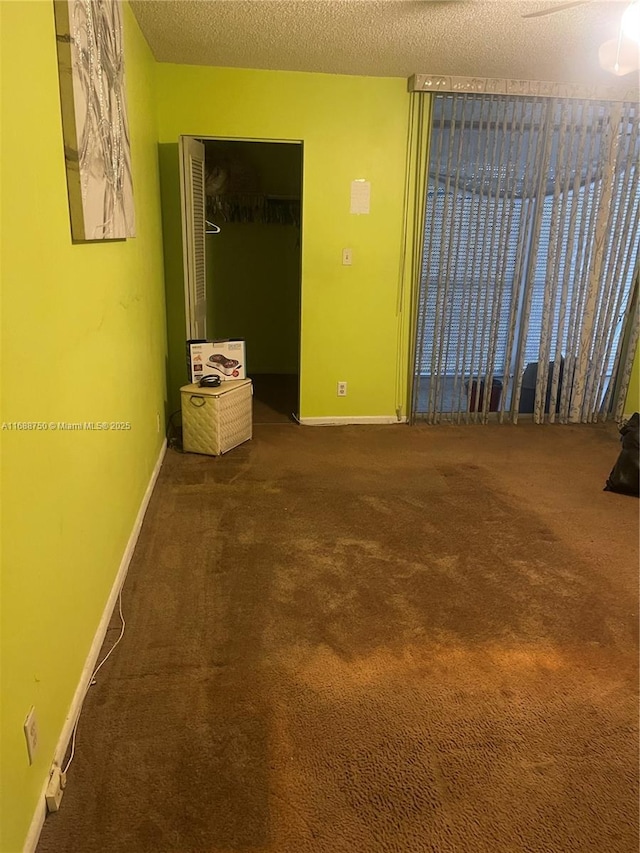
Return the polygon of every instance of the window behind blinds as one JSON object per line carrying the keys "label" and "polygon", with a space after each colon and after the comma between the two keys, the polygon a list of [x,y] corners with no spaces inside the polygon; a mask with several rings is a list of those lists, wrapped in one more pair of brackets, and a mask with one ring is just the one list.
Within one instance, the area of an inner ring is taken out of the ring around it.
{"label": "window behind blinds", "polygon": [[413,407],[414,419],[486,420],[492,410],[514,421],[525,410],[540,420],[588,420],[610,408],[612,381],[618,359],[637,255],[638,207],[638,116],[634,105],[617,105],[618,113],[603,102],[445,94],[435,96],[430,143],[422,270],[418,309]]}

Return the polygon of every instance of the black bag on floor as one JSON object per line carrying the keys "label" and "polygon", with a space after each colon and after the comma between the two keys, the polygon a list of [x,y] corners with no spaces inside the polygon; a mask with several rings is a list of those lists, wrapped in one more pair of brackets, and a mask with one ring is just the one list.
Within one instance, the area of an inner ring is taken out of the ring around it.
{"label": "black bag on floor", "polygon": [[620,429],[622,448],[617,461],[609,476],[604,490],[616,492],[630,495],[639,496],[639,454],[640,416],[637,411]]}

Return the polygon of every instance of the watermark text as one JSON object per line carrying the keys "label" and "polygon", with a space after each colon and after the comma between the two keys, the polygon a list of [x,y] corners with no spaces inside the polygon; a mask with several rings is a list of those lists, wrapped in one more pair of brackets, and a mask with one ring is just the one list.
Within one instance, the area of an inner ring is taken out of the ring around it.
{"label": "watermark text", "polygon": [[54,431],[58,432],[71,431],[94,431],[98,432],[111,431],[128,431],[132,429],[131,423],[123,421],[41,421],[10,421],[2,423],[1,431],[26,432]]}

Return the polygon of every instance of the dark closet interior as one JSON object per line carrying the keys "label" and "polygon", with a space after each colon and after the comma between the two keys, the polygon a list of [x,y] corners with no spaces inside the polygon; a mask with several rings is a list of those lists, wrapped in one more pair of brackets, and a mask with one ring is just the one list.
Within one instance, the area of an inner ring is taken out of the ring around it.
{"label": "dark closet interior", "polygon": [[254,383],[254,422],[289,420],[299,413],[302,145],[298,143],[205,140],[205,164],[206,218],[210,224],[206,238],[207,266],[207,336],[217,338],[243,338],[246,342],[247,373]]}

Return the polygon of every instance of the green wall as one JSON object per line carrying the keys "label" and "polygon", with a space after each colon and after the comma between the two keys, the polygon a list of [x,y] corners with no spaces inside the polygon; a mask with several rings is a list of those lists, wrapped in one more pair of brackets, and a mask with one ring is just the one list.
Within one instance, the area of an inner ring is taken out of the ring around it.
{"label": "green wall", "polygon": [[[127,83],[138,237],[124,242],[71,245],[60,113],[53,3],[36,1],[0,3],[2,67],[2,421],[129,421],[132,430],[119,432],[2,431],[2,720],[1,851],[12,853],[21,850],[71,702],[164,437],[157,427],[157,413],[164,417],[166,348],[153,59],[128,6],[124,6]],[[29,767],[22,726],[31,705],[36,706],[40,738],[35,764]]]}
{"label": "green wall", "polygon": [[[409,101],[404,78],[376,78],[157,64],[158,127],[161,145],[175,144],[181,134],[251,139],[298,140],[304,141],[302,267],[301,413],[303,417],[352,416],[395,416],[397,396],[404,397],[404,387],[398,389],[398,358],[403,362],[401,386],[405,382],[407,352],[397,347],[402,319],[397,313],[407,124]],[[179,374],[184,356],[184,309],[175,304],[184,298],[181,267],[174,259],[174,272],[167,269],[168,326],[171,376]],[[360,177],[371,181],[371,214],[359,216],[349,214],[350,182]],[[179,204],[171,211],[163,210],[166,237],[170,226],[175,246],[179,245]],[[341,266],[342,248],[353,248],[353,266]],[[336,397],[336,381],[348,381],[348,397]],[[174,194],[170,187],[165,188],[163,174],[163,197]]]}
{"label": "green wall", "polygon": [[629,415],[640,410],[640,347],[636,351],[625,405],[624,409],[624,413]]}

